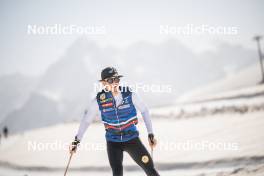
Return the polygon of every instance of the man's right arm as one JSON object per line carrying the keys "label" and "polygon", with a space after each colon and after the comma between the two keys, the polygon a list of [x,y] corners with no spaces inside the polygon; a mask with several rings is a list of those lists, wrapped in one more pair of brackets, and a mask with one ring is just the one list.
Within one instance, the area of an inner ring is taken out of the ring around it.
{"label": "man's right arm", "polygon": [[79,141],[82,139],[84,134],[88,127],[92,122],[98,113],[99,111],[99,109],[96,98],[94,98],[91,103],[88,109],[86,110],[84,115],[81,121],[76,137]]}

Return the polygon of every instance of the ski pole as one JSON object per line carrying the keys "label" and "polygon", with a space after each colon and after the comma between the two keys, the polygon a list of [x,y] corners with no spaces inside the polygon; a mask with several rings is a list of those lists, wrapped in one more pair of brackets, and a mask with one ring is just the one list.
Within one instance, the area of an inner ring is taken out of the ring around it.
{"label": "ski pole", "polygon": [[66,169],[64,173],[64,176],[66,176],[68,169],[71,161],[72,155],[73,157],[73,152],[71,152],[67,165]]}
{"label": "ski pole", "polygon": [[152,160],[154,160],[153,155],[153,146],[151,146],[151,156]]}

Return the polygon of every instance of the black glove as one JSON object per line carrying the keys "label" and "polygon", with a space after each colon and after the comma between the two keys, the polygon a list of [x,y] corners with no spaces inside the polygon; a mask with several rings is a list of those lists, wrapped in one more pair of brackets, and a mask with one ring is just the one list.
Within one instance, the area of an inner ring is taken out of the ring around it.
{"label": "black glove", "polygon": [[152,143],[150,144],[154,144],[154,134],[150,133],[151,134],[148,134],[149,141]]}
{"label": "black glove", "polygon": [[71,147],[71,151],[76,151],[79,144],[80,144],[80,139],[79,141],[75,135],[75,140],[72,142]]}

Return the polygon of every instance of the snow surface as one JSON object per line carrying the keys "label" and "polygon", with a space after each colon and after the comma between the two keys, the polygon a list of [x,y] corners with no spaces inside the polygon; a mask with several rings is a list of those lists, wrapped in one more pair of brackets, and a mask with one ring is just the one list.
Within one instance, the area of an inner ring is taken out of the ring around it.
{"label": "snow surface", "polygon": [[[256,156],[264,156],[264,128],[263,130],[264,123],[263,112],[259,112],[242,115],[237,114],[227,115],[219,115],[205,118],[201,117],[188,119],[177,120],[155,119],[153,121],[156,136],[159,142],[158,146],[154,152],[154,157],[155,163],[180,163],[197,162],[216,161],[220,159]],[[55,168],[64,169],[69,156],[67,146],[72,139],[78,127],[78,122],[71,124],[63,124],[31,131],[23,134],[11,136],[10,138],[2,141],[0,148],[0,160],[2,165],[6,162],[17,167],[22,167],[19,173],[27,173],[28,171],[23,171],[23,167],[27,169],[35,167]],[[88,144],[88,148],[81,148],[74,156],[71,163],[71,168],[90,167],[94,167],[100,170],[100,167],[105,168],[106,172],[100,171],[106,175],[110,175],[107,157],[105,149],[104,130],[102,124],[96,123],[90,126],[82,143]],[[32,150],[29,146],[29,142],[34,142],[46,144],[55,142],[67,145],[64,149],[60,148],[47,147],[47,150],[40,148],[40,150]],[[204,143],[229,145],[227,148],[216,148],[182,147],[183,144],[187,145],[204,144]],[[142,120],[139,126],[141,133],[141,138],[147,147],[146,135],[147,136]],[[126,153],[124,161],[124,166],[137,166]],[[4,173],[11,173],[16,171],[8,171],[8,169],[0,167],[0,171]],[[172,172],[181,173],[179,169]],[[53,171],[54,176],[60,172]],[[194,173],[191,169],[187,174]],[[74,171],[73,173],[78,175],[78,172]],[[92,149],[91,145],[96,145]],[[44,172],[39,172],[39,176]],[[135,173],[139,172],[136,168]],[[230,149],[230,145],[233,145]]]}

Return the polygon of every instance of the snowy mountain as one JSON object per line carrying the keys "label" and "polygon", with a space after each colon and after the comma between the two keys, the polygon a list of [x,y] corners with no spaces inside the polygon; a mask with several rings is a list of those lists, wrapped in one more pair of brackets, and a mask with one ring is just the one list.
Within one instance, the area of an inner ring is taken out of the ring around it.
{"label": "snowy mountain", "polygon": [[[142,82],[148,85],[159,85],[160,87],[168,85],[172,88],[172,91],[168,93],[166,92],[158,92],[150,93],[148,92],[144,94],[144,98],[153,106],[172,103],[173,99],[185,91],[199,85],[204,84],[209,81],[206,73],[207,71],[205,67],[201,64],[194,53],[190,49],[186,47],[180,42],[176,40],[170,40],[157,44],[153,44],[145,42],[139,42],[127,48],[122,55],[124,67],[127,63],[132,69],[128,69],[123,71],[129,76],[129,80],[135,82]],[[195,71],[196,75],[199,79],[195,78],[193,74]]]}
{"label": "snowy mountain", "polygon": [[[246,69],[247,65],[254,62],[255,53],[240,46],[225,45],[221,46],[218,50],[200,54],[193,53],[192,50],[186,47],[180,42],[174,39],[169,40],[156,44],[145,42],[138,42],[124,49],[116,48],[110,46],[106,47],[100,47],[93,41],[84,38],[80,38],[74,42],[56,62],[51,65],[41,77],[37,79],[37,84],[29,84],[21,78],[11,79],[5,78],[8,80],[12,80],[15,84],[8,84],[7,81],[0,79],[0,83],[3,87],[1,94],[1,103],[0,108],[4,110],[0,117],[5,121],[1,125],[10,125],[14,131],[29,129],[56,123],[80,119],[84,110],[89,104],[90,99],[96,95],[96,91],[94,85],[100,78],[100,72],[102,68],[110,65],[116,67],[124,77],[123,81],[131,84],[136,83],[144,84],[149,86],[154,85],[162,86],[167,84],[172,88],[172,92],[144,92],[141,88],[139,91],[146,103],[150,106],[157,106],[173,104],[178,97],[184,93],[206,85],[211,82],[225,77],[231,73],[236,74],[240,70]],[[40,117],[46,120],[35,121],[39,113],[42,113]],[[16,124],[18,118],[22,125],[18,127]],[[231,89],[232,85],[229,81],[229,86]],[[26,90],[21,92],[21,87]],[[251,79],[250,75],[247,79]]]}
{"label": "snowy mountain", "polygon": [[19,109],[26,101],[29,98],[30,94],[35,88],[37,84],[38,78],[36,77],[31,77],[20,74],[16,74],[0,76],[0,81],[0,123],[5,117],[9,113],[16,109]]}
{"label": "snowy mountain", "polygon": [[199,54],[198,58],[209,71],[208,73],[218,74],[218,79],[223,77],[223,75],[229,76],[227,75],[229,74],[235,74],[241,70],[242,68],[246,68],[254,63],[258,62],[258,56],[256,51],[249,49],[242,47],[244,46],[238,45],[231,45],[227,43],[219,43],[216,50],[212,51],[207,51],[200,54]]}
{"label": "snowy mountain", "polygon": [[191,91],[187,92],[181,96],[177,99],[177,102],[194,101],[200,99],[200,100],[204,100],[210,98],[223,97],[227,94],[235,94],[231,92],[233,91],[236,92],[240,92],[237,90],[243,89],[241,90],[253,87],[258,84],[261,80],[261,72],[259,66],[259,64],[252,64],[246,68],[238,71],[236,73],[230,74],[225,77],[210,83],[210,84],[205,85]]}
{"label": "snowy mountain", "polygon": [[37,93],[32,93],[30,97],[26,102],[20,109],[16,110],[11,113],[9,113],[5,119],[1,124],[7,126],[12,133],[17,132],[19,132],[27,130],[46,126],[55,124],[63,121],[63,119],[60,114],[59,109],[59,105],[57,102],[50,99]]}

